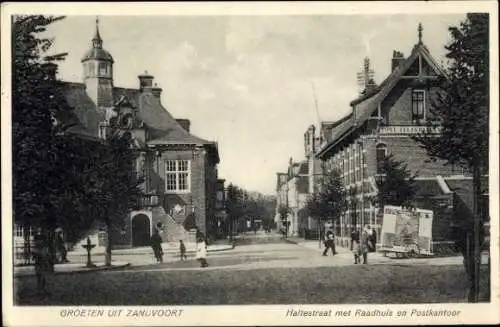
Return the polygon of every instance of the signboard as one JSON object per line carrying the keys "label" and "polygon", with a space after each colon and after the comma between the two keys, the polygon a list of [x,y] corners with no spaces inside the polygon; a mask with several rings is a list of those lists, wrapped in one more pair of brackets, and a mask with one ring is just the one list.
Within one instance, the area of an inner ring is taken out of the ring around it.
{"label": "signboard", "polygon": [[434,127],[422,126],[383,126],[382,128],[381,126],[379,133],[382,134],[386,135],[403,134],[419,134],[425,132],[429,133],[434,134],[440,133],[441,129],[439,126]]}
{"label": "signboard", "polygon": [[432,238],[432,229],[433,211],[421,209],[410,210],[395,206],[385,206],[384,211],[381,235],[381,250],[385,251],[402,252],[412,252],[424,254],[432,254],[431,246]]}

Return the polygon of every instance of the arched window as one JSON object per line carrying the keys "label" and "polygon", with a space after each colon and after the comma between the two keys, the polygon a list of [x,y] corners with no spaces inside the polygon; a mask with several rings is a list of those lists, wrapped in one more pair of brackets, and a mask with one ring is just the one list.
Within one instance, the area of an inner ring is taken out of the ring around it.
{"label": "arched window", "polygon": [[385,159],[387,155],[387,148],[386,144],[378,144],[376,147],[376,152],[377,170],[377,174],[382,174],[383,172],[383,168]]}
{"label": "arched window", "polygon": [[105,62],[100,62],[99,65],[99,75],[106,75],[107,73],[107,66]]}
{"label": "arched window", "polygon": [[89,72],[88,70],[90,76],[94,75],[95,73],[95,64],[93,62],[89,62],[88,68]]}

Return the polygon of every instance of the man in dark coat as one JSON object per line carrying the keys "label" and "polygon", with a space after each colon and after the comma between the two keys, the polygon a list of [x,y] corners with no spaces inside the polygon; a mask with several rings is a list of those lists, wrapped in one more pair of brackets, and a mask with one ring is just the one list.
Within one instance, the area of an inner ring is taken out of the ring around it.
{"label": "man in dark coat", "polygon": [[151,239],[151,246],[153,250],[155,258],[156,258],[157,262],[162,263],[163,261],[163,255],[162,242],[163,242],[162,238],[159,233],[156,229]]}
{"label": "man in dark coat", "polygon": [[331,249],[332,253],[332,255],[335,255],[336,254],[335,245],[334,235],[332,230],[328,230],[325,235],[325,239],[324,244],[325,244],[325,248],[323,252],[323,256],[327,256],[328,249]]}

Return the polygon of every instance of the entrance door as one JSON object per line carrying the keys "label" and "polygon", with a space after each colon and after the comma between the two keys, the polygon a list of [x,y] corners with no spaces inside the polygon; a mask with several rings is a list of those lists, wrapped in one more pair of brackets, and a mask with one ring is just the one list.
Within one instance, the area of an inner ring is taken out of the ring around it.
{"label": "entrance door", "polygon": [[150,224],[150,220],[148,216],[144,214],[138,214],[132,218],[132,245],[137,247],[142,246],[150,246],[150,236],[151,238],[150,232],[151,228]]}

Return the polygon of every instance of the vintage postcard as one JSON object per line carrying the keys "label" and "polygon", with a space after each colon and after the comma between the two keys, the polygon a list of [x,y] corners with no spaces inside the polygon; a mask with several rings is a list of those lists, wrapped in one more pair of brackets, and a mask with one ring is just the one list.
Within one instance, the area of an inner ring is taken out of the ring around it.
{"label": "vintage postcard", "polygon": [[2,3],[2,267],[3,324],[7,326],[240,325],[389,325],[500,323],[499,282],[498,9],[494,1],[352,2],[46,3]]}

